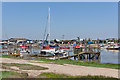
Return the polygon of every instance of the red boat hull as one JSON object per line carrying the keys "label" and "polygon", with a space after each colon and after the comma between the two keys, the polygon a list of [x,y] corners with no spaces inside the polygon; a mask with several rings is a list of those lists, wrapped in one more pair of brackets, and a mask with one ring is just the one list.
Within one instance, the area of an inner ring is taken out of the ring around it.
{"label": "red boat hull", "polygon": [[43,46],[43,49],[49,49],[49,46]]}
{"label": "red boat hull", "polygon": [[70,47],[60,47],[60,49],[70,49]]}
{"label": "red boat hull", "polygon": [[73,46],[76,48],[80,48],[80,46]]}

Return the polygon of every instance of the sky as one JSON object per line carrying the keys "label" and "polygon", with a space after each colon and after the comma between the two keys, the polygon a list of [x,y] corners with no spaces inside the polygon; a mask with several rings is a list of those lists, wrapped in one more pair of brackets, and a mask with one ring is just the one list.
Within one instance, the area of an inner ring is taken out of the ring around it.
{"label": "sky", "polygon": [[62,39],[62,35],[64,35],[64,39],[76,39],[77,37],[84,38],[88,38],[95,39],[100,38],[98,39],[113,38],[117,38],[118,36],[118,3],[116,2],[3,2],[2,7],[2,26],[3,38],[6,39],[13,37],[15,38],[19,38],[38,39],[43,39],[45,29],[46,23],[47,25],[48,7],[50,7],[51,11],[50,10],[51,15],[50,22],[51,22],[50,31],[50,38],[52,39],[56,39],[56,38],[61,40]]}

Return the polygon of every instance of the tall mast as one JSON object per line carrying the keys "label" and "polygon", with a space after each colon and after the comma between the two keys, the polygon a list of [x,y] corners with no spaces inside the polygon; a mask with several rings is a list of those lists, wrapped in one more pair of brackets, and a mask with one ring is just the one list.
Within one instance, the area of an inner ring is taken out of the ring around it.
{"label": "tall mast", "polygon": [[48,36],[49,40],[48,38],[49,42],[48,44],[50,44],[50,6],[48,12],[49,12],[48,15]]}

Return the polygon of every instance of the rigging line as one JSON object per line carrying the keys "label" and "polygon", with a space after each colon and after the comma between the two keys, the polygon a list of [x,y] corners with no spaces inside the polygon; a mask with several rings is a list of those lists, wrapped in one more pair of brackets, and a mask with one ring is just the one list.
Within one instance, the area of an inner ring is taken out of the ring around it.
{"label": "rigging line", "polygon": [[[45,37],[47,29],[47,20],[46,22],[45,29],[43,37],[43,41],[45,38]],[[48,20],[48,17],[47,18]]]}

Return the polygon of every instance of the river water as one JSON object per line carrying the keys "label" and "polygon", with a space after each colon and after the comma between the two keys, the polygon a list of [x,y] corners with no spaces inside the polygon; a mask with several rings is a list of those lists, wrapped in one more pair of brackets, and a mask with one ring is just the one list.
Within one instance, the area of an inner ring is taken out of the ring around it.
{"label": "river water", "polygon": [[[100,50],[100,55],[99,59],[89,60],[83,60],[81,61],[86,61],[89,62],[87,61],[93,62],[106,63],[120,64],[120,51],[118,50],[109,50],[104,49]],[[70,52],[70,55],[75,54],[72,52]],[[71,59],[74,60],[73,56]],[[77,60],[78,60],[78,59],[77,58]]]}
{"label": "river water", "polygon": [[120,51],[116,50],[107,50],[103,49],[105,50],[101,50],[100,57],[100,62],[103,63],[109,63],[120,64]]}

